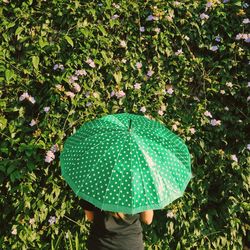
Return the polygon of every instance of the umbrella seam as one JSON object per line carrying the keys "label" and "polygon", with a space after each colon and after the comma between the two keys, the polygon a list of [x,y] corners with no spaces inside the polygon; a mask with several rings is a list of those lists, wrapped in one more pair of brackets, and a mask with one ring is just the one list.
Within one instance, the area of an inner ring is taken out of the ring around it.
{"label": "umbrella seam", "polygon": [[[111,171],[111,175],[106,189],[103,202],[104,205],[105,198],[107,191],[107,190],[109,187],[111,180],[111,178],[113,174],[113,169],[114,169],[116,165],[116,161],[118,158],[120,154],[120,153],[123,148],[121,148],[121,150],[120,150],[118,155],[115,161],[115,163]],[[101,206],[101,210],[103,207],[104,206]]]}
{"label": "umbrella seam", "polygon": [[[144,195],[146,198],[146,192],[144,180],[142,176],[142,171],[141,166],[140,168],[140,173],[143,185]],[[140,150],[141,148],[141,146],[136,142],[138,141],[134,140],[136,143],[138,147],[139,145]],[[146,163],[147,163],[147,160],[145,158],[143,152],[142,154],[144,158]],[[140,159],[139,156],[138,159]],[[137,152],[136,154],[138,155]],[[138,165],[140,166],[140,164]]]}
{"label": "umbrella seam", "polygon": [[[104,153],[99,159],[96,163],[96,164],[92,165],[92,167],[95,166],[97,166],[97,162],[98,163],[100,160],[111,147],[112,149],[113,144],[109,149],[104,152]],[[86,179],[87,179],[91,172],[90,170],[89,172],[82,182],[83,183],[84,183]],[[93,148],[100,144],[101,142],[100,143],[93,147]],[[79,190],[77,191],[78,193],[81,189],[80,187]],[[93,171],[93,168],[90,169]]]}
{"label": "umbrella seam", "polygon": [[[119,189],[118,198],[118,200],[119,202],[120,193],[121,193]],[[118,207],[118,203],[117,201],[117,203],[116,207]],[[120,155],[121,150],[119,153]],[[120,185],[119,188],[120,190]],[[124,144],[125,144],[125,143],[124,142]]]}

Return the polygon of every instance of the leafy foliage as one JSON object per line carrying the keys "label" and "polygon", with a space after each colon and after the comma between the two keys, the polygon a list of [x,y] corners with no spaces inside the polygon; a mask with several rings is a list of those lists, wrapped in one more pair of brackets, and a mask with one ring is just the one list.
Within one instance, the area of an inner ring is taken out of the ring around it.
{"label": "leafy foliage", "polygon": [[1,215],[0,242],[2,249],[84,249],[89,226],[85,220],[77,199],[60,175],[59,156],[64,140],[86,121],[111,113],[121,112],[142,113],[165,124],[184,139],[190,149],[194,177],[189,184],[184,196],[161,211],[156,211],[153,225],[143,227],[146,249],[242,249],[250,243],[249,224],[250,207],[249,196],[250,181],[249,170],[250,161],[249,150],[249,88],[248,69],[250,60],[248,50],[250,34],[244,34],[250,22],[246,18],[250,6],[242,1],[174,1],[150,0],[138,2],[132,1],[122,1],[118,4],[105,0],[99,3],[91,1],[65,0],[38,1],[30,0],[20,1],[4,0],[0,6],[1,19],[0,68],[0,155]]}

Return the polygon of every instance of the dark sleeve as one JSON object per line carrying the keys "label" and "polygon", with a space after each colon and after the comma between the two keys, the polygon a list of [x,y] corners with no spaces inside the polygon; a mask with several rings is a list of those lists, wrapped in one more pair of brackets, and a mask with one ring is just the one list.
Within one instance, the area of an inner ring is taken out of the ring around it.
{"label": "dark sleeve", "polygon": [[84,210],[93,211],[95,210],[95,206],[87,201],[83,199],[80,199],[79,203],[80,205]]}

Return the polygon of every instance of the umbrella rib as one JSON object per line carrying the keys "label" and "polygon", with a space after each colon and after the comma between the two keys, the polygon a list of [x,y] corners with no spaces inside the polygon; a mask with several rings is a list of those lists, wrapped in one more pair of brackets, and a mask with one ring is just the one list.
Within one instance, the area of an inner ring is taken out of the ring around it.
{"label": "umbrella rib", "polygon": [[[91,172],[92,169],[93,171],[93,168],[91,168],[89,172],[82,182],[83,183],[84,183],[86,179],[87,179]],[[85,153],[97,146],[102,142],[99,143],[92,147],[88,150],[85,152]],[[106,155],[104,154],[114,145],[111,145],[110,148],[107,149],[102,156]],[[96,166],[99,161],[101,158],[101,156],[95,165],[92,166]]]}
{"label": "umbrella rib", "polygon": [[[119,152],[117,158],[115,159],[115,163],[111,171],[111,175],[106,189],[103,202],[104,204],[105,200],[106,194],[110,184],[112,175],[113,175],[113,169],[115,168],[116,164],[116,162],[120,154],[120,153],[124,147],[122,147]],[[103,207],[102,205],[101,210]],[[119,200],[119,195],[118,198]],[[125,143],[124,144],[125,146]],[[117,202],[118,204],[118,201]]]}
{"label": "umbrella rib", "polygon": [[[144,180],[142,175],[142,171],[141,166],[140,169],[140,173],[142,181],[144,193],[145,198],[146,196],[146,192]],[[137,147],[138,145],[141,150],[141,146],[136,142],[138,141],[134,140],[137,145]],[[147,163],[147,160],[145,158],[143,152],[142,154],[144,158],[146,163]],[[140,162],[140,157],[138,157],[139,159]],[[138,165],[140,166],[140,164]]]}

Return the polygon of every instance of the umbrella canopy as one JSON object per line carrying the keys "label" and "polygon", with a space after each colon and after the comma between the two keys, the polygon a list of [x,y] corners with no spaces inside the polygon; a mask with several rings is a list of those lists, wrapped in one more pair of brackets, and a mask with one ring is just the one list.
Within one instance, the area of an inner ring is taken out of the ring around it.
{"label": "umbrella canopy", "polygon": [[163,125],[158,122],[141,115],[126,113],[108,115],[85,123],[73,134],[67,139],[60,157],[61,171],[63,176],[76,195],[88,201],[101,209],[106,211],[121,212],[129,214],[133,214],[152,209],[161,209],[182,195],[191,177],[191,172],[190,155],[188,149],[183,140]]}

